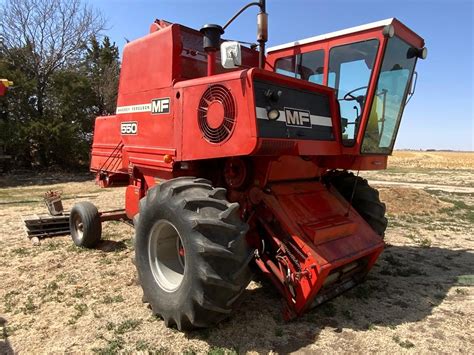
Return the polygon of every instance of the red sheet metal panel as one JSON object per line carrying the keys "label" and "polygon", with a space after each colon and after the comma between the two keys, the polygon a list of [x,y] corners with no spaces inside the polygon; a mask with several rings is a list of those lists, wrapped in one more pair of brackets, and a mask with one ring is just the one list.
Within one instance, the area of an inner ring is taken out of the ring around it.
{"label": "red sheet metal panel", "polygon": [[[287,273],[292,281],[288,283],[294,291],[294,296],[288,300],[286,316],[290,318],[301,313],[311,305],[314,299],[325,283],[328,276],[335,270],[345,265],[350,265],[355,262],[359,274],[367,273],[382,250],[384,244],[382,240],[370,227],[348,204],[342,197],[321,183],[313,181],[311,182],[292,182],[271,184],[269,193],[264,197],[264,203],[270,209],[277,221],[273,225],[273,238],[278,240],[287,250],[286,254],[283,247],[278,247],[276,262],[281,263],[283,269],[288,268]],[[335,279],[340,279],[344,273],[338,270]]]}

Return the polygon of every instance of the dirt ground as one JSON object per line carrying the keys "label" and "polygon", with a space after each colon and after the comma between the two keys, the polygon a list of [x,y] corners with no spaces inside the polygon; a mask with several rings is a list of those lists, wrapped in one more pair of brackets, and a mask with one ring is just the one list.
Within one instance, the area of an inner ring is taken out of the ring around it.
{"label": "dirt ground", "polygon": [[313,352],[324,353],[471,353],[474,348],[474,193],[461,191],[463,187],[474,187],[474,153],[397,152],[390,160],[389,169],[383,172],[360,173],[378,186],[388,209],[389,226],[386,236],[387,247],[365,283],[313,310],[300,319],[287,323],[282,320],[280,298],[271,285],[256,277],[244,294],[241,306],[231,319],[211,329],[183,333],[165,327],[163,321],[151,315],[151,311],[141,301],[142,295],[131,259],[133,248],[130,238],[134,229],[122,223],[111,222],[104,225],[103,241],[95,251],[74,247],[68,236],[43,240],[40,246],[32,246],[24,234],[20,215],[45,212],[40,198],[47,189],[63,190],[65,208],[70,208],[76,201],[89,200],[103,209],[120,208],[123,204],[123,189],[100,189],[86,176],[76,176],[69,182],[68,177],[42,176],[30,180],[20,176],[0,177],[0,353],[92,352],[113,353],[120,351],[211,353],[215,354],[252,352],[265,353]]}

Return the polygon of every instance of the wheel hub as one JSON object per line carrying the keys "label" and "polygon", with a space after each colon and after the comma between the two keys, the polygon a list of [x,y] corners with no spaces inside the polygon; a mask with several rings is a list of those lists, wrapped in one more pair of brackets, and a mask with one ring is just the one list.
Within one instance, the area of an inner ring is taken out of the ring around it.
{"label": "wheel hub", "polygon": [[182,282],[185,274],[185,250],[179,233],[174,225],[170,222],[166,220],[158,220],[155,224],[150,233],[148,251],[149,261],[152,273],[156,281],[163,290],[167,292],[172,292],[178,289]]}
{"label": "wheel hub", "polygon": [[79,238],[82,238],[84,230],[84,225],[80,216],[78,215],[77,214],[74,220],[74,224],[76,232]]}

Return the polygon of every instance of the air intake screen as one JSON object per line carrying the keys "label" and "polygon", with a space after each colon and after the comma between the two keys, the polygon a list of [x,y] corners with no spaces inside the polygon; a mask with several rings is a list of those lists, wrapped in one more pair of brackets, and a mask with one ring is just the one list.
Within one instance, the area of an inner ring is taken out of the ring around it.
{"label": "air intake screen", "polygon": [[229,89],[222,85],[211,85],[204,93],[200,101],[198,111],[198,120],[199,126],[204,138],[209,142],[215,144],[224,142],[229,139],[234,129],[236,112],[234,99]]}

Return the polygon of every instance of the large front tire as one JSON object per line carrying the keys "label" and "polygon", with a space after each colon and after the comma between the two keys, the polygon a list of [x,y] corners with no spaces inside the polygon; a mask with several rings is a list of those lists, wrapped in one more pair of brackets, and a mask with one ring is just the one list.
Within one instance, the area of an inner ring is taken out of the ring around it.
{"label": "large front tire", "polygon": [[163,318],[167,326],[175,326],[180,330],[187,330],[199,327],[209,327],[228,317],[250,280],[250,272],[248,265],[254,254],[247,244],[245,238],[248,227],[239,217],[239,204],[227,202],[225,189],[212,187],[209,180],[185,177],[170,180],[152,188],[140,202],[140,216],[136,228],[136,265],[145,300],[150,304],[153,312]]}

